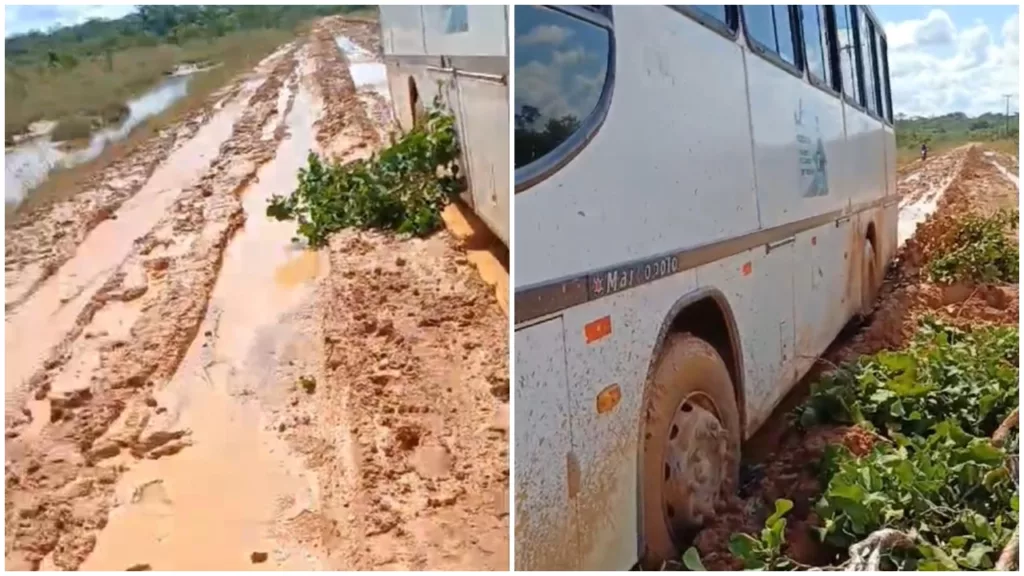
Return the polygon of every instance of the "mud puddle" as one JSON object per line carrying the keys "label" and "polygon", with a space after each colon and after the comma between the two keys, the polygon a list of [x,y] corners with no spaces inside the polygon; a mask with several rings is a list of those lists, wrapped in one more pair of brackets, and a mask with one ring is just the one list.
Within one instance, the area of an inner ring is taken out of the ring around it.
{"label": "mud puddle", "polygon": [[155,87],[138,97],[127,102],[128,115],[118,126],[101,130],[91,135],[87,146],[81,149],[65,150],[64,143],[53,141],[49,133],[37,134],[5,152],[5,203],[16,205],[21,202],[31,189],[44,182],[51,171],[60,168],[69,168],[94,160],[109,144],[122,140],[133,130],[148,119],[164,111],[187,94],[190,75],[208,69],[184,69],[164,79]]}
{"label": "mud puddle", "polygon": [[[68,261],[42,284],[23,305],[6,319],[5,353],[8,360],[5,370],[7,403],[22,401],[21,395],[11,393],[21,389],[50,353],[70,331],[84,308],[135,247],[136,241],[153,228],[182,190],[197,183],[209,167],[221,145],[231,136],[233,126],[241,115],[254,86],[214,114],[191,138],[171,154],[153,173],[141,190],[105,220],[93,228]],[[25,276],[25,283],[8,287],[7,300],[15,300],[31,286],[31,276]]]}
{"label": "mud puddle", "polygon": [[984,153],[988,160],[1001,174],[1006,180],[1010,182],[1019,189],[1019,177],[1008,170],[997,160],[997,155],[993,152],[989,151]]}
{"label": "mud puddle", "polygon": [[325,269],[315,252],[306,252],[291,243],[295,226],[266,218],[265,211],[269,196],[290,190],[309,150],[315,147],[313,128],[320,107],[305,89],[293,82],[281,88],[278,101],[286,134],[272,159],[260,169],[256,180],[241,195],[246,221],[228,245],[200,331],[170,383],[156,395],[156,401],[168,411],[161,415],[167,428],[188,431],[189,447],[172,456],[137,462],[116,485],[117,505],[83,569],[117,569],[143,562],[162,570],[317,569],[321,564],[312,552],[294,548],[279,525],[318,507],[317,482],[290,453],[266,407],[281,406],[294,391],[302,368],[315,360],[308,358],[315,329],[294,318],[294,311],[313,296],[314,281]]}

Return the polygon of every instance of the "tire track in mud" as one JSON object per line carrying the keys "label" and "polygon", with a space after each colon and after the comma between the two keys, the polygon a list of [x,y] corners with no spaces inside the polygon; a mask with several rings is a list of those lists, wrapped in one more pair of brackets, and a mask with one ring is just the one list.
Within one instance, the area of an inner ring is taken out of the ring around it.
{"label": "tire track in mud", "polygon": [[[337,568],[409,570],[508,569],[508,414],[507,319],[447,233],[439,233],[426,240],[405,240],[373,233],[345,233],[330,244],[331,273],[321,292],[324,333],[324,394],[317,399],[315,433],[323,442],[307,441],[307,455],[321,467],[321,493],[327,509],[344,508],[354,534],[345,534],[324,520],[318,527],[327,549],[342,548],[333,560]],[[340,445],[330,442],[330,430],[348,429],[349,439]]]}
{"label": "tire track in mud", "polygon": [[[320,364],[315,369],[315,392],[294,397],[294,412],[311,415],[289,425],[286,438],[319,475],[320,509],[293,518],[288,530],[299,541],[324,551],[329,569],[502,570],[508,569],[508,399],[509,393],[507,319],[455,241],[445,230],[423,240],[370,232],[343,231],[327,247],[330,273],[320,282],[316,302]],[[366,109],[356,97],[347,64],[334,43],[333,34],[359,35],[342,20],[314,32],[314,54],[333,49],[335,57],[318,58],[317,92],[327,98],[317,138],[329,155],[346,161],[376,149],[378,142]]]}
{"label": "tire track in mud", "polygon": [[348,32],[365,39],[370,33],[366,22],[327,18],[320,21],[314,26],[311,36],[311,49],[320,71],[313,89],[324,105],[324,110],[331,111],[319,119],[316,125],[318,143],[322,151],[329,156],[340,156],[342,151],[350,152],[352,147],[367,154],[382,144],[378,131],[371,120],[357,94],[355,84],[349,71],[349,63],[345,55],[336,45],[334,36]]}
{"label": "tire track in mud", "polygon": [[[278,58],[265,81],[257,89],[201,182],[181,192],[157,227],[138,240],[130,256],[82,311],[72,331],[32,380],[33,391],[49,421],[40,425],[23,417],[7,423],[6,464],[5,550],[8,568],[37,568],[45,557],[60,569],[76,569],[95,547],[96,533],[106,525],[114,484],[134,458],[158,458],[176,452],[188,444],[187,431],[147,425],[162,411],[151,396],[171,378],[198,330],[229,239],[244,222],[239,194],[253,179],[259,166],[271,158],[284,132],[278,130],[270,140],[261,139],[264,126],[277,115],[277,96],[282,84],[295,65],[293,44]],[[74,346],[94,339],[91,375],[76,387],[58,395],[48,394],[52,383],[70,363]],[[123,307],[116,315],[120,334],[112,336],[102,327],[92,329],[106,307]]]}
{"label": "tire track in mud", "polygon": [[784,552],[797,561],[816,566],[827,565],[831,559],[810,530],[820,524],[812,509],[823,489],[815,469],[830,444],[843,444],[858,456],[867,453],[877,440],[872,435],[852,426],[821,426],[801,433],[787,422],[787,414],[805,400],[810,384],[828,370],[862,356],[903,347],[912,339],[920,316],[931,315],[962,328],[984,324],[1019,325],[1019,285],[936,285],[928,282],[924,268],[932,256],[933,244],[957,219],[958,215],[970,210],[986,211],[1017,205],[1017,191],[995,168],[983,160],[980,147],[972,145],[962,147],[901,173],[898,184],[902,200],[913,203],[939,190],[938,208],[918,226],[912,238],[900,248],[886,278],[872,314],[864,324],[847,326],[807,375],[793,388],[762,428],[743,447],[749,466],[741,476],[741,492],[716,504],[716,518],[701,531],[694,542],[708,570],[740,570],[743,564],[728,552],[729,537],[734,533],[758,534],[779,497],[795,502],[787,524]]}
{"label": "tire track in mud", "polygon": [[7,274],[5,285],[12,295],[5,297],[5,309],[9,313],[30,298],[49,277],[74,255],[76,249],[96,226],[113,216],[120,207],[143,187],[156,169],[179,146],[193,137],[218,109],[219,105],[236,97],[245,82],[235,81],[225,88],[215,92],[195,111],[175,125],[164,129],[134,148],[122,158],[112,163],[77,186],[82,190],[67,200],[37,209],[15,219],[14,225],[6,230],[5,267]]}

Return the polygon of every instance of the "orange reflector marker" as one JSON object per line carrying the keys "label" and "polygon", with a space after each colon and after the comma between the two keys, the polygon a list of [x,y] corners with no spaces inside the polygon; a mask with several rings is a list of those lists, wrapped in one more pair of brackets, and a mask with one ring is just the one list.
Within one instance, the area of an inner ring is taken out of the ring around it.
{"label": "orange reflector marker", "polygon": [[606,316],[591,322],[585,325],[585,339],[588,344],[601,339],[611,334],[612,330],[610,316]]}
{"label": "orange reflector marker", "polygon": [[617,383],[607,387],[598,394],[596,403],[597,413],[603,414],[611,411],[616,408],[621,399],[621,389]]}
{"label": "orange reflector marker", "polygon": [[749,276],[752,272],[752,265],[749,261],[743,265],[742,270],[742,275],[745,276]]}

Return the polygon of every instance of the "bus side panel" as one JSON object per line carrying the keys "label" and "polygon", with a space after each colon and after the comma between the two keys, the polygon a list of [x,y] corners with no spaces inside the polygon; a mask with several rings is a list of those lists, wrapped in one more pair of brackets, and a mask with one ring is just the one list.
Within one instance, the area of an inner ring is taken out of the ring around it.
{"label": "bus side panel", "polygon": [[484,79],[457,74],[455,80],[458,90],[460,103],[458,121],[462,131],[462,145],[469,185],[469,193],[473,210],[505,244],[509,246],[509,196],[509,107],[507,86],[498,80]]}
{"label": "bus side panel", "polygon": [[515,332],[516,370],[514,422],[525,423],[515,427],[515,540],[517,547],[515,558],[515,570],[572,570],[578,567],[578,537],[576,502],[570,496],[570,481],[579,482],[578,466],[574,464],[567,384],[562,318],[556,318]]}
{"label": "bus side panel", "polygon": [[[843,208],[849,204],[842,177],[845,161],[842,107],[834,97],[814,88],[756,54],[746,53],[755,159],[757,194],[761,226],[769,228]],[[824,153],[823,163],[818,163],[816,157],[820,150]]]}
{"label": "bus side panel", "polygon": [[[816,357],[823,352],[841,329],[847,318],[848,309],[845,301],[850,254],[844,250],[848,234],[832,221],[824,225],[799,233],[794,246],[797,266],[794,278],[797,369],[796,378],[800,377],[808,371],[814,363]],[[860,298],[858,290],[855,298]]]}
{"label": "bus side panel", "polygon": [[544,256],[517,260],[516,284],[521,286],[613,266],[640,257],[701,245],[757,230],[758,226],[742,48],[683,15],[660,6],[637,6],[615,11],[616,36],[643,40],[617,43],[615,85],[607,118],[590,143],[554,175],[516,197],[517,229],[516,252]]}
{"label": "bus side panel", "polygon": [[777,245],[769,251],[764,247],[759,247],[699,268],[697,274],[699,287],[715,287],[723,293],[731,304],[742,348],[744,375],[743,390],[746,403],[745,410],[744,437],[749,438],[764,422],[795,381],[793,273],[794,243]]}
{"label": "bus side panel", "polygon": [[872,201],[883,197],[886,193],[885,178],[886,174],[885,159],[885,134],[882,123],[851,106],[844,105],[847,129],[847,153],[842,160],[848,164],[846,171],[849,176],[848,184],[851,188],[850,198],[853,205]]}
{"label": "bus side panel", "polygon": [[[445,104],[454,112],[457,108],[457,95],[454,90],[446,89],[453,83],[452,74],[430,70],[423,64],[417,61],[413,63],[401,57],[386,57],[388,84],[394,115],[402,131],[410,131],[413,126],[413,110],[410,82],[414,84],[420,102],[424,109],[429,110],[435,97],[440,93],[445,100]],[[438,85],[439,80],[443,85]]]}
{"label": "bus side panel", "polygon": [[[629,569],[637,560],[639,511],[638,460],[642,447],[637,444],[642,423],[645,386],[657,340],[669,311],[677,301],[697,288],[695,271],[688,271],[565,310],[564,319],[573,430],[581,475],[581,482],[576,500],[579,514],[581,570]],[[620,387],[621,399],[615,408],[604,413],[597,413],[598,393],[616,385]],[[606,335],[588,339],[586,326],[600,322],[607,317],[608,327]]]}
{"label": "bus side panel", "polygon": [[427,51],[431,54],[441,54],[447,56],[507,56],[507,28],[505,6],[434,5],[422,7]]}
{"label": "bus side panel", "polygon": [[388,55],[425,55],[425,41],[423,33],[423,26],[422,9],[418,6],[401,6],[381,5],[379,17],[381,26],[383,54]]}

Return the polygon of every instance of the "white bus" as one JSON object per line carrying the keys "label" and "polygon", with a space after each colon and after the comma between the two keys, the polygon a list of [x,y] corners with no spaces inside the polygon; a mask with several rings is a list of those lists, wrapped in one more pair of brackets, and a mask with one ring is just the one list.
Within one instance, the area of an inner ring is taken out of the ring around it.
{"label": "white bus", "polygon": [[752,435],[852,316],[869,308],[896,248],[898,200],[895,183],[895,148],[885,34],[871,10],[859,6],[515,7],[514,99],[515,218],[515,560],[517,569],[628,569],[637,563],[657,569],[664,560],[678,560],[691,535],[712,513],[719,491],[735,489],[741,443]]}
{"label": "white bus", "polygon": [[476,6],[454,5],[414,6],[381,5],[380,12],[382,42],[389,87],[396,117],[402,129],[409,130],[438,93],[454,115],[462,149],[462,166],[469,185],[463,199],[481,219],[507,246],[509,242],[509,181],[508,15],[506,6]]}

